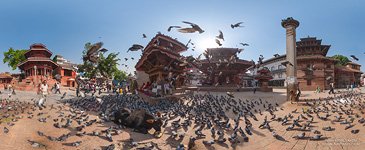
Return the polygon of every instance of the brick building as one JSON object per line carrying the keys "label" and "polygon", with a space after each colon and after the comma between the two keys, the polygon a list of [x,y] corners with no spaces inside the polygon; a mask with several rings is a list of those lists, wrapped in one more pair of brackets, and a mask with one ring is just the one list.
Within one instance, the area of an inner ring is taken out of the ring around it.
{"label": "brick building", "polygon": [[[308,37],[306,38],[302,38],[296,42],[297,50],[297,77],[300,89],[303,90],[315,90],[318,86],[322,89],[329,89],[329,83],[333,82],[337,88],[343,88],[347,85],[353,84],[358,85],[360,84],[360,77],[362,73],[360,70],[361,65],[351,62],[344,66],[335,66],[337,60],[327,56],[327,54],[330,48],[330,45],[322,45],[322,41],[314,37]],[[269,82],[269,86],[286,86],[285,82],[286,78],[286,71],[285,67],[280,63],[286,61],[286,55],[276,55],[275,57],[268,59],[263,62],[262,66],[269,68],[272,73],[274,78]],[[257,70],[254,66],[249,69],[253,76],[256,74]]]}
{"label": "brick building", "polygon": [[57,63],[59,67],[55,69],[55,74],[59,74],[61,78],[61,85],[65,87],[75,87],[76,85],[76,80],[75,82],[76,77],[76,73],[73,68],[77,64],[74,64],[67,60],[62,56],[60,55],[56,55],[53,60]]}
{"label": "brick building", "polygon": [[6,85],[11,84],[13,78],[10,73],[6,72],[4,73],[0,73],[0,89],[3,89]]}
{"label": "brick building", "polygon": [[36,86],[42,82],[42,80],[48,80],[48,84],[51,86],[57,81],[53,78],[55,74],[61,74],[61,86],[75,87],[75,83],[74,78],[75,80],[76,74],[72,69],[72,65],[66,60],[62,62],[61,56],[59,62],[56,57],[55,61],[51,59],[52,53],[46,46],[40,43],[36,43],[31,45],[29,50],[25,54],[26,60],[18,64],[18,67],[24,76],[24,79],[20,80],[14,85],[16,89],[23,90],[36,90]]}

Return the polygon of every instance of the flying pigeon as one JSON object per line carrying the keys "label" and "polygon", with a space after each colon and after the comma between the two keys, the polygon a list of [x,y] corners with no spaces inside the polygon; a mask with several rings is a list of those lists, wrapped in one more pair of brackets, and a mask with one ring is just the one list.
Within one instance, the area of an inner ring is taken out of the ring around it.
{"label": "flying pigeon", "polygon": [[106,52],[107,50],[103,48],[104,49],[100,49],[103,45],[103,43],[101,42],[97,42],[99,43],[96,43],[92,45],[91,46],[87,51],[85,55],[83,56],[83,60],[85,61],[89,61],[94,63],[97,62],[97,61],[99,57],[99,52]]}
{"label": "flying pigeon", "polygon": [[190,33],[199,32],[200,34],[204,32],[204,30],[203,30],[196,24],[190,22],[184,21],[182,22],[190,25],[191,25],[191,28],[184,28],[178,29],[179,32],[184,33]]}
{"label": "flying pigeon", "polygon": [[215,39],[215,42],[220,46],[222,46],[221,42],[217,39]]}
{"label": "flying pigeon", "polygon": [[240,23],[232,24],[231,25],[232,30],[233,29],[237,27],[242,27],[244,26],[239,26],[244,22],[238,22]]}
{"label": "flying pigeon", "polygon": [[170,27],[166,30],[169,32],[170,32],[172,28],[182,28],[179,26],[168,26]]}
{"label": "flying pigeon", "polygon": [[350,57],[357,61],[359,61],[359,59],[354,55],[350,55]]}
{"label": "flying pigeon", "polygon": [[128,50],[127,52],[131,51],[135,51],[142,50],[144,47],[141,45],[137,44],[133,44]]}
{"label": "flying pigeon", "polygon": [[224,38],[223,33],[220,29],[219,31],[219,35],[215,37],[219,39],[220,39],[224,41]]}
{"label": "flying pigeon", "polygon": [[292,66],[294,65],[288,61],[285,61],[281,63],[283,66],[287,66],[288,64]]}
{"label": "flying pigeon", "polygon": [[243,46],[249,46],[249,44],[245,43],[239,43]]}

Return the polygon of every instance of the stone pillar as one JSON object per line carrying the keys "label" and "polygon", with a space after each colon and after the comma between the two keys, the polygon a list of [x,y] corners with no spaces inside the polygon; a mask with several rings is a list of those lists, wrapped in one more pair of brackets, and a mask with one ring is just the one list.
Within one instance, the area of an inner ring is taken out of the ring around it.
{"label": "stone pillar", "polygon": [[291,17],[288,18],[283,20],[282,20],[281,24],[286,30],[286,61],[290,62],[286,64],[286,71],[287,79],[286,77],[287,87],[287,100],[290,100],[290,91],[293,91],[295,95],[296,94],[298,86],[297,79],[297,62],[296,58],[297,54],[296,49],[296,29],[299,25],[299,22]]}

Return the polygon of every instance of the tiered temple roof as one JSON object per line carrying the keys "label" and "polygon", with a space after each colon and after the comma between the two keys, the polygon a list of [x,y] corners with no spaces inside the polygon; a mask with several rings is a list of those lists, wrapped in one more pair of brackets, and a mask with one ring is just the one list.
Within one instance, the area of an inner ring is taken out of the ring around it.
{"label": "tiered temple roof", "polygon": [[[21,70],[28,69],[31,67],[35,66],[33,65],[39,66],[46,65],[50,66],[54,69],[58,67],[58,65],[49,58],[52,56],[52,52],[46,48],[46,46],[40,43],[36,43],[31,45],[29,50],[25,53],[26,60],[25,61],[18,64],[18,66]],[[42,62],[41,64],[39,63]]]}
{"label": "tiered temple roof", "polygon": [[320,40],[315,37],[308,37],[306,38],[301,38],[300,41],[296,42],[297,48],[297,56],[306,55],[320,55],[326,57],[327,54],[330,47],[330,45],[323,45],[321,44],[322,40]]}

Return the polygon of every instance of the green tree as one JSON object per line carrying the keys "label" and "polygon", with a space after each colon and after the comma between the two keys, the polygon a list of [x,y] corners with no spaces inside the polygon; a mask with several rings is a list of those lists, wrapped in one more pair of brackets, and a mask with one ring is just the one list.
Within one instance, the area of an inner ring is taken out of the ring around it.
{"label": "green tree", "polygon": [[108,79],[113,77],[114,73],[116,73],[118,71],[118,67],[116,67],[120,64],[117,62],[121,59],[118,58],[119,53],[109,53],[107,57],[103,57],[105,56],[102,54],[100,54],[99,58],[99,62],[97,66],[97,68],[101,75],[102,75]]}
{"label": "green tree", "polygon": [[343,66],[347,64],[347,63],[351,61],[345,56],[341,55],[335,55],[331,57],[335,59],[339,61],[335,64],[338,66]]}
{"label": "green tree", "polygon": [[[78,72],[83,72],[85,77],[90,78],[94,78],[97,72],[97,69],[95,65],[88,61],[83,61],[83,64],[78,65]],[[86,55],[87,51],[91,48],[92,44],[89,42],[84,45],[84,49],[82,53],[82,55]]]}
{"label": "green tree", "polygon": [[4,55],[3,63],[7,63],[10,68],[11,66],[12,70],[15,70],[16,69],[18,64],[26,60],[25,56],[24,54],[28,51],[26,50],[21,50],[23,49],[15,50],[13,48],[9,48],[8,51],[3,53]]}
{"label": "green tree", "polygon": [[83,62],[83,64],[78,65],[78,72],[83,72],[85,77],[90,78],[94,78],[98,70],[97,69],[91,62],[85,61],[87,62]]}
{"label": "green tree", "polygon": [[114,74],[114,80],[120,81],[119,82],[127,79],[127,73],[124,71],[118,69]]}

